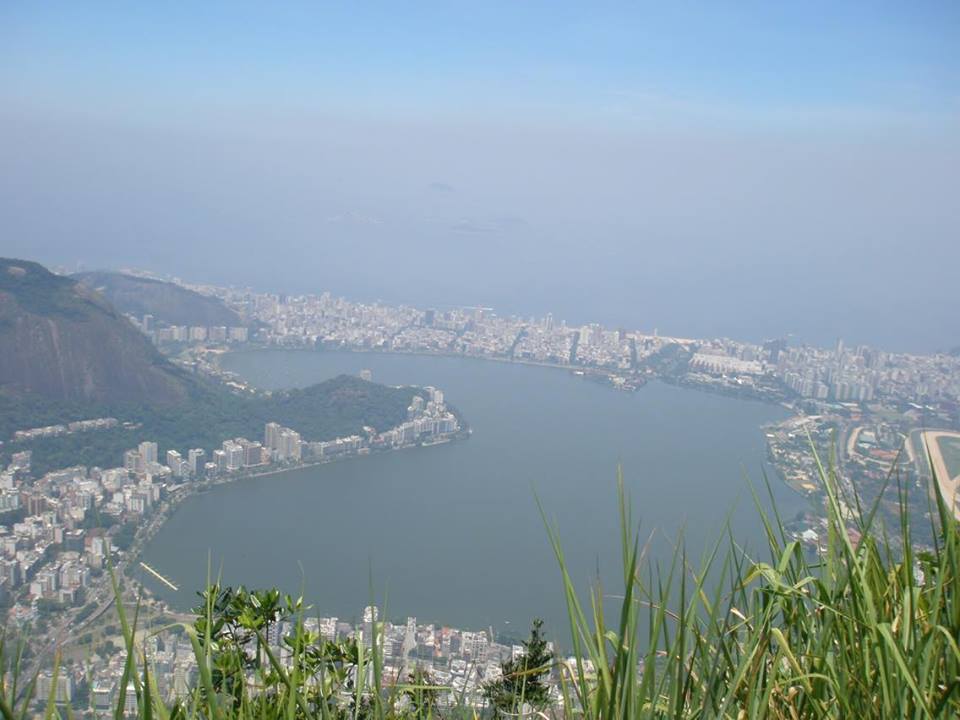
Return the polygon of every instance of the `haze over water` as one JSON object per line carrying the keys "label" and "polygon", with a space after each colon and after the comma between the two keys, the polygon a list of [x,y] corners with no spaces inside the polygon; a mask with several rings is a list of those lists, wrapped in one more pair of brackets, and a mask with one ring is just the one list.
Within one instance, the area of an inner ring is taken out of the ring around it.
{"label": "haze over water", "polygon": [[928,352],[960,345],[954,287],[960,256],[960,112],[960,3],[938,0],[915,3],[633,3],[517,2],[450,3],[427,1],[415,5],[306,3],[148,4],[5,3],[0,10],[0,214],[3,254],[72,268],[137,267],[184,278],[279,293],[319,292],[424,307],[491,305],[501,314],[546,314],[577,324],[593,322],[682,337],[731,337],[755,341],[792,334],[795,339],[830,347],[838,337],[895,351]]}
{"label": "haze over water", "polygon": [[[616,466],[620,462],[643,534],[658,530],[652,557],[668,562],[670,538],[682,527],[693,557],[721,532],[727,511],[736,536],[757,548],[761,537],[743,473],[760,484],[764,447],[761,424],[786,417],[778,407],[654,383],[633,394],[619,392],[559,370],[456,358],[293,351],[255,351],[227,355],[223,364],[265,390],[300,386],[370,367],[375,381],[391,384],[432,384],[444,390],[448,401],[461,409],[474,432],[468,441],[377,455],[240,482],[192,498],[182,505],[146,549],[144,560],[181,586],[175,594],[146,577],[144,581],[161,596],[184,610],[196,604],[194,592],[205,584],[209,554],[215,574],[222,566],[224,583],[259,587],[278,585],[291,592],[304,591],[322,615],[356,618],[370,596],[370,578],[380,601],[386,589],[389,618],[416,615],[420,620],[470,628],[518,628],[519,635],[534,616],[544,617],[554,633],[566,633],[559,572],[536,507],[535,492],[558,525],[575,580],[585,588],[599,567],[611,592],[617,592]],[[777,481],[773,482],[782,512],[789,517],[806,504]]]}

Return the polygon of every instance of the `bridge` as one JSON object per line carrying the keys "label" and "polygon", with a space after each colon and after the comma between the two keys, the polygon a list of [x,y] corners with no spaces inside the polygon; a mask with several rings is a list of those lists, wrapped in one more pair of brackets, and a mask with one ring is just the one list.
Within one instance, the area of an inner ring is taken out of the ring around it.
{"label": "bridge", "polygon": [[144,569],[165,585],[174,591],[178,591],[179,589],[176,585],[146,563],[141,561],[139,564]]}

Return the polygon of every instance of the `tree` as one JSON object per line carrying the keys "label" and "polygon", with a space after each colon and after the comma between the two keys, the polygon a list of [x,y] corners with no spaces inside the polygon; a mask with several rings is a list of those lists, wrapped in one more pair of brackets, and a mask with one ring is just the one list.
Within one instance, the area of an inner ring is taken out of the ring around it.
{"label": "tree", "polygon": [[136,534],[137,526],[135,522],[128,522],[119,528],[112,537],[112,542],[115,547],[122,551],[126,551],[131,547]]}
{"label": "tree", "polygon": [[107,640],[96,649],[96,654],[104,659],[111,657],[119,650],[118,646],[111,640]]}
{"label": "tree", "polygon": [[409,683],[404,690],[404,694],[408,699],[413,716],[419,718],[437,716],[438,706],[441,688],[432,678],[429,672],[418,665],[409,675]]}
{"label": "tree", "polygon": [[524,704],[539,709],[547,706],[549,702],[549,689],[546,680],[553,666],[554,656],[542,634],[543,621],[539,618],[534,620],[529,639],[523,642],[524,652],[519,656],[501,664],[502,675],[500,679],[484,684],[483,693],[485,698],[493,707],[496,715],[516,714],[522,711]]}
{"label": "tree", "polygon": [[[200,596],[203,602],[193,611],[199,616],[194,624],[195,635],[202,648],[210,650],[211,687],[221,700],[230,702],[235,710],[243,707],[250,717],[275,717],[273,710],[284,707],[290,692],[302,699],[303,706],[326,718],[359,718],[371,716],[370,698],[356,689],[361,666],[369,668],[373,660],[372,649],[360,647],[355,639],[339,641],[323,641],[318,633],[304,627],[302,599],[280,594],[279,590],[248,590],[242,586],[235,589],[212,583]],[[288,676],[275,668],[276,653],[270,646],[271,627],[293,620],[293,633],[279,638],[296,684],[288,685]],[[246,692],[251,684],[259,690],[252,696]]]}

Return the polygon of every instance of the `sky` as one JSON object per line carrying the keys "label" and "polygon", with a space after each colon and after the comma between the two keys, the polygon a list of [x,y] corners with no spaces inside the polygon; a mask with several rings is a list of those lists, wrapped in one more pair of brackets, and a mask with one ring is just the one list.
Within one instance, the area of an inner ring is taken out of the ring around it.
{"label": "sky", "polygon": [[789,334],[799,342],[832,344],[838,337],[894,350],[927,351],[960,345],[957,290],[960,249],[960,4],[955,2],[643,3],[488,2],[465,3],[3,3],[0,7],[0,254],[82,268],[139,267],[184,278],[290,293],[329,291],[356,299],[437,307],[481,305],[524,316],[549,312],[572,323],[593,322],[683,336],[724,336],[757,340]]}

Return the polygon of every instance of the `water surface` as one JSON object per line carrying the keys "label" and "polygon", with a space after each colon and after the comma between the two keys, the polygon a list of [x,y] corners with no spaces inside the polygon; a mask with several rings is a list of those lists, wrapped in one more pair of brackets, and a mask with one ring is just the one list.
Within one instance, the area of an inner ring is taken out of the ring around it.
{"label": "water surface", "polygon": [[[192,498],[183,504],[146,549],[145,559],[182,588],[176,594],[146,579],[159,594],[181,608],[190,608],[207,576],[208,555],[227,583],[301,589],[324,615],[356,618],[370,596],[371,580],[378,599],[386,595],[387,615],[473,628],[527,626],[532,617],[541,616],[559,633],[565,626],[560,578],[537,507],[536,495],[559,528],[575,579],[586,586],[599,570],[613,593],[619,556],[616,504],[616,471],[619,463],[644,533],[657,532],[653,555],[668,560],[669,544],[682,530],[695,556],[721,531],[728,516],[738,538],[757,547],[762,539],[743,473],[759,483],[764,455],[762,424],[785,417],[782,408],[654,383],[633,394],[616,391],[560,370],[457,358],[295,351],[258,351],[229,354],[222,364],[262,388],[293,388],[369,367],[376,381],[391,384],[436,384],[463,413],[474,431],[470,439],[446,445],[398,451],[234,483]],[[776,491],[789,514],[801,507],[802,500],[778,484]]]}

